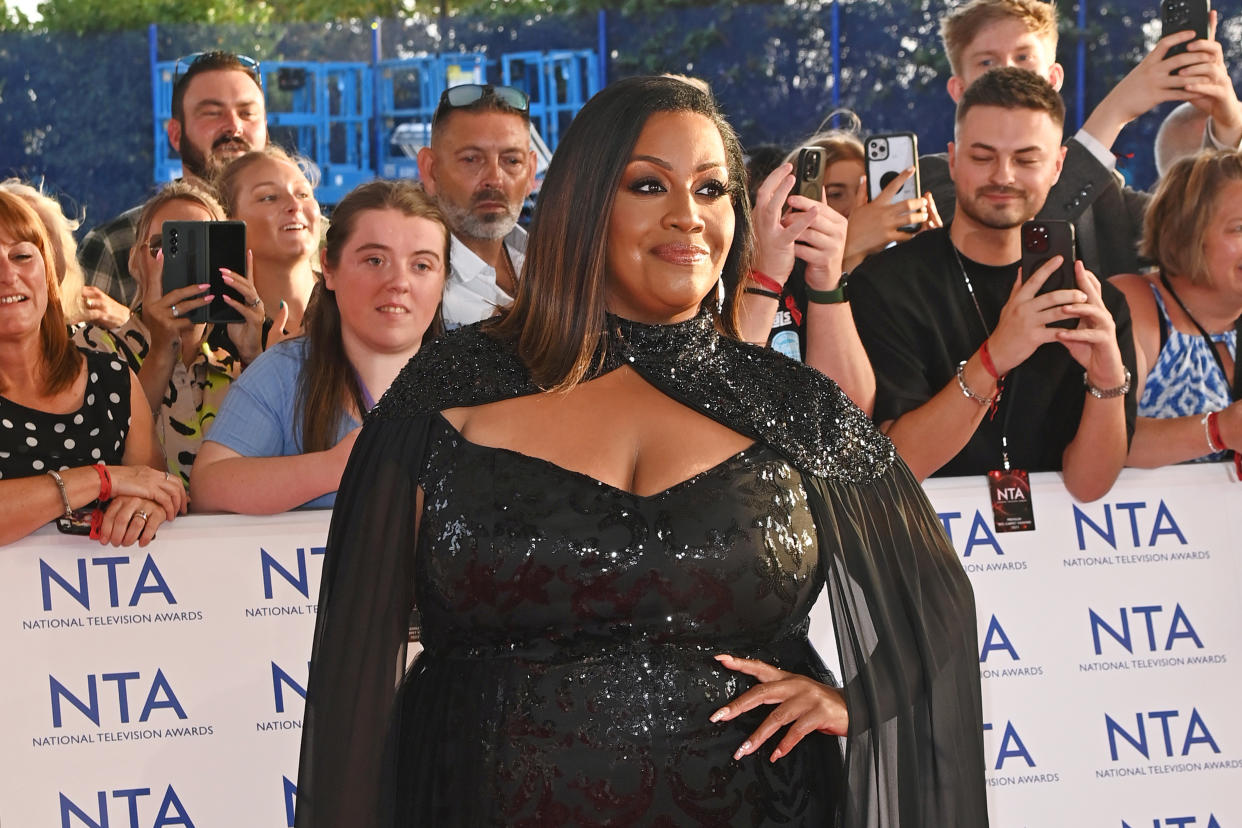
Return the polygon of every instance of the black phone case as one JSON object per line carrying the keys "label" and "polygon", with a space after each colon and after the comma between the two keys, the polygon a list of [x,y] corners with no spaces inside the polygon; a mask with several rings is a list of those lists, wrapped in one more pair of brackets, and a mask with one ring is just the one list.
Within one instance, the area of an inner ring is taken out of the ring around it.
{"label": "black phone case", "polygon": [[246,273],[245,223],[238,221],[166,221],[161,228],[161,240],[164,257],[162,285],[165,293],[194,284],[210,283],[209,292],[215,297],[209,305],[183,315],[193,323],[230,323],[244,320],[241,313],[226,303],[223,296],[228,295],[241,302],[242,296],[223,281],[220,271],[221,266],[239,274]]}
{"label": "black phone case", "polygon": [[[1022,278],[1024,282],[1030,278],[1031,274],[1054,256],[1061,255],[1064,261],[1038,290],[1037,295],[1060,289],[1072,289],[1076,287],[1075,264],[1076,257],[1074,227],[1070,222],[1062,220],[1033,220],[1023,223],[1021,230],[1022,256],[1021,260]],[[1065,319],[1049,324],[1057,327],[1076,328],[1078,319]]]}
{"label": "black phone case", "polygon": [[[1208,35],[1210,8],[1210,0],[1162,0],[1160,6],[1162,25],[1162,36],[1188,30],[1194,31],[1197,39],[1206,39]],[[1168,52],[1165,58],[1186,52],[1188,43],[1174,45]]]}
{"label": "black phone case", "polygon": [[[865,144],[865,161],[869,200],[874,201],[879,197],[884,187],[897,175],[909,167],[914,166],[914,173],[894,196],[891,203],[921,197],[921,186],[918,159],[917,136],[910,132],[876,134],[867,138]],[[918,230],[918,225],[908,225],[899,229],[911,233]]]}
{"label": "black phone case", "polygon": [[817,146],[805,146],[800,149],[794,172],[796,179],[793,193],[800,195],[813,200],[822,200],[824,175],[826,170],[825,158],[826,154],[822,148]]}

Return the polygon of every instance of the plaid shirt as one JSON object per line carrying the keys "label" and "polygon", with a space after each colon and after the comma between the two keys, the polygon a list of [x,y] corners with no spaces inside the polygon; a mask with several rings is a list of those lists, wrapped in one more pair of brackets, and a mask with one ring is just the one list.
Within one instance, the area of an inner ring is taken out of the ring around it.
{"label": "plaid shirt", "polygon": [[131,306],[138,292],[138,282],[129,272],[128,262],[131,249],[135,243],[137,224],[141,210],[139,205],[92,229],[84,238],[78,248],[77,257],[83,271],[85,284],[97,287],[125,306]]}

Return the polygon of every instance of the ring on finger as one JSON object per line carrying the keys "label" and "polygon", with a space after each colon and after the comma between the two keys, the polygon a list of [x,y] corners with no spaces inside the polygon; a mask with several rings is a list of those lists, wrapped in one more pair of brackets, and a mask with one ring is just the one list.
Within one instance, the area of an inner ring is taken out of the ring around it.
{"label": "ring on finger", "polygon": [[142,510],[138,510],[134,512],[134,517],[140,518],[145,522],[149,519],[149,515],[146,511]]}
{"label": "ring on finger", "polygon": [[171,307],[171,313],[174,318],[178,318],[178,310],[176,304],[172,304]]}
{"label": "ring on finger", "polygon": [[255,308],[261,304],[261,300],[257,295],[254,300],[246,303],[248,307]]}

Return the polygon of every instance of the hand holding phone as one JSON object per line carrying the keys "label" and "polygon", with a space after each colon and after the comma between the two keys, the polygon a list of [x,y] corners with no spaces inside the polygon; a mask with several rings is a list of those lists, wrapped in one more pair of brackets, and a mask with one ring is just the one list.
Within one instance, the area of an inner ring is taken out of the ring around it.
{"label": "hand holding phone", "polygon": [[191,310],[185,317],[194,323],[230,323],[244,321],[244,316],[223,299],[227,295],[239,302],[245,301],[242,295],[223,279],[221,267],[237,273],[246,273],[246,254],[245,223],[240,221],[165,221],[161,230],[163,257],[162,287],[165,294],[191,285],[210,284],[209,293],[214,297],[208,305]]}
{"label": "hand holding phone", "polygon": [[[890,204],[922,197],[918,161],[917,138],[914,133],[903,132],[870,136],[865,143],[865,161],[869,200],[875,201],[881,198],[889,184],[908,169],[914,169],[912,173],[890,198]],[[899,228],[905,233],[915,233],[920,228],[916,223]]]}
{"label": "hand holding phone", "polygon": [[[1077,285],[1075,274],[1075,246],[1074,227],[1070,222],[1062,220],[1033,220],[1023,223],[1021,230],[1021,269],[1023,282],[1028,281],[1039,268],[1056,256],[1062,257],[1061,263],[1037,291],[1036,296],[1057,290],[1075,289]],[[1048,325],[1057,327],[1072,328],[1077,327],[1078,319],[1064,319]]]}
{"label": "hand holding phone", "polygon": [[823,184],[826,171],[826,151],[821,147],[810,145],[800,148],[794,169],[795,183],[792,193],[812,200],[823,201]]}
{"label": "hand holding phone", "polygon": [[[1163,36],[1183,31],[1193,31],[1196,39],[1203,40],[1209,38],[1210,0],[1161,0],[1160,6]],[[1180,43],[1169,48],[1166,58],[1186,52],[1188,43]]]}

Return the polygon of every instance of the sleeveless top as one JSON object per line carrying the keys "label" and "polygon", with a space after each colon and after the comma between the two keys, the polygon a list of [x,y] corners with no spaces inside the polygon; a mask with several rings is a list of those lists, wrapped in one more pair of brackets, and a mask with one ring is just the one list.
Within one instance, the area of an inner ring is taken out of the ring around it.
{"label": "sleeveless top", "polygon": [[[1232,401],[1229,380],[1222,373],[1213,354],[1201,335],[1181,332],[1174,328],[1162,295],[1155,284],[1150,284],[1167,336],[1156,360],[1149,371],[1143,393],[1138,405],[1138,416],[1154,418],[1169,418],[1199,414],[1226,408]],[[1212,335],[1213,343],[1225,342],[1229,352],[1236,360],[1237,330]],[[1217,452],[1198,458],[1195,462],[1226,459],[1228,452]]]}
{"label": "sleeveless top", "polygon": [[26,407],[0,396],[0,478],[10,479],[45,474],[49,469],[60,470],[98,463],[117,464],[122,461],[125,442],[130,427],[130,375],[123,362],[111,355],[84,350],[88,375],[82,403],[77,410],[62,414],[54,414]]}

